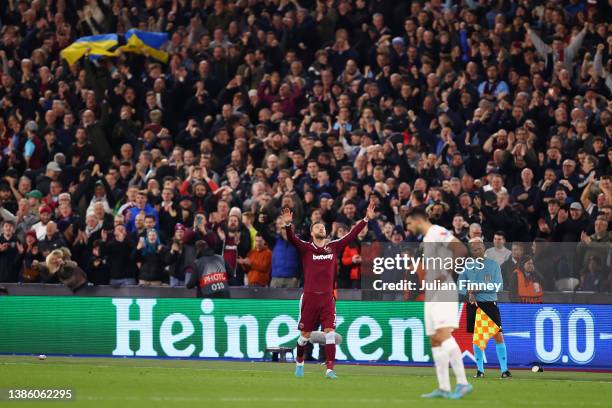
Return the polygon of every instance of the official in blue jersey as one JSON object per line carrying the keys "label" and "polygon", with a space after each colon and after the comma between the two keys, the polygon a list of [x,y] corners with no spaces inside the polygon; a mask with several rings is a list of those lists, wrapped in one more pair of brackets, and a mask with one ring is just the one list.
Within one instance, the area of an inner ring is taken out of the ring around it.
{"label": "official in blue jersey", "polygon": [[[501,378],[512,378],[507,366],[507,351],[502,331],[502,323],[499,308],[497,304],[497,293],[503,289],[503,280],[500,265],[492,259],[485,257],[485,246],[483,240],[479,237],[470,239],[469,248],[473,258],[480,258],[482,262],[475,262],[465,268],[464,273],[460,274],[457,282],[460,294],[467,296],[467,326],[467,331],[473,334],[477,308],[481,308],[496,324],[501,329],[494,337],[501,373]],[[474,378],[484,378],[484,351],[474,344],[473,350],[477,365],[477,372]],[[481,286],[478,284],[486,284],[491,288],[483,290],[473,290],[468,286]]]}

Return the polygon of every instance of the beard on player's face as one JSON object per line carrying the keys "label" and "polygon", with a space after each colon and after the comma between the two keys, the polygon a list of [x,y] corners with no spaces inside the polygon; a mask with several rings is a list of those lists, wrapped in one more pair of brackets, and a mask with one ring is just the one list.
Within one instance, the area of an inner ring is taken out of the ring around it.
{"label": "beard on player's face", "polygon": [[420,235],[418,229],[417,225],[416,225],[415,221],[411,220],[408,222],[407,229],[414,235]]}
{"label": "beard on player's face", "polygon": [[317,233],[313,233],[314,238],[319,239],[325,239],[327,235],[323,232],[324,233],[318,232]]}
{"label": "beard on player's face", "polygon": [[327,236],[326,229],[322,222],[318,222],[311,226],[311,236],[315,239],[322,240],[320,239],[325,239]]}
{"label": "beard on player's face", "polygon": [[311,234],[315,239],[325,239],[327,236],[325,228],[323,227],[319,224],[319,225],[312,229]]}

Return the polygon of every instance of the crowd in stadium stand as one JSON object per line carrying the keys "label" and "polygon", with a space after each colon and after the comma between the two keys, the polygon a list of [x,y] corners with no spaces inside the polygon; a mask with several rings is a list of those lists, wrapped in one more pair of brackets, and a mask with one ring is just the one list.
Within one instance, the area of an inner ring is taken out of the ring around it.
{"label": "crowd in stadium stand", "polygon": [[[345,251],[339,265],[339,288],[359,287],[362,242],[418,242],[405,228],[404,217],[411,207],[423,207],[435,223],[445,226],[463,241],[476,236],[499,244],[488,252],[503,265],[507,288],[533,281],[552,291],[560,278],[576,278],[575,290],[609,291],[610,250],[587,252],[572,269],[554,244],[545,256],[532,251],[532,242],[610,243],[612,222],[612,39],[608,1],[474,0],[457,1],[325,0],[6,0],[0,12],[0,206],[0,282],[58,282],[55,274],[43,274],[36,265],[65,257],[93,284],[185,285],[189,278],[198,240],[227,261],[231,285],[299,287],[301,273],[296,249],[286,241],[279,214],[282,207],[293,209],[294,223],[306,240],[312,222],[324,221],[332,237],[342,236],[362,216],[369,201],[376,201],[378,217]],[[128,54],[105,58],[83,58],[70,67],[58,54],[80,36],[125,32],[131,28],[169,33],[167,64],[146,55]]]}

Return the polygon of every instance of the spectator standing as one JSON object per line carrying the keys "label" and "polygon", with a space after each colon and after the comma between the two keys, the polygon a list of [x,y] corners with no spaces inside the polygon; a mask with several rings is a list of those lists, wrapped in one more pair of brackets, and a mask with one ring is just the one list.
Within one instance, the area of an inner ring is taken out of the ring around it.
{"label": "spectator standing", "polygon": [[248,286],[261,287],[268,286],[270,279],[270,274],[272,259],[272,251],[267,246],[265,241],[261,235],[257,234],[255,237],[255,248],[249,251],[247,258],[243,258],[239,259],[247,273]]}
{"label": "spectator standing", "polygon": [[141,213],[153,216],[157,224],[158,217],[158,213],[154,206],[151,205],[148,201],[147,190],[141,190],[137,192],[135,200],[135,206],[130,209],[127,214],[127,219],[128,219],[126,227],[130,233],[135,233],[137,229],[135,222],[136,216]]}
{"label": "spectator standing", "polygon": [[272,244],[272,255],[271,274],[270,287],[275,288],[297,288],[299,285],[299,277],[300,273],[299,266],[299,259],[297,251],[293,245],[288,240],[284,228],[284,223],[281,217],[277,217],[275,225],[275,234],[267,240]]}
{"label": "spectator standing", "polygon": [[123,224],[119,224],[114,227],[112,238],[110,240],[107,233],[102,232],[102,238],[105,243],[103,250],[106,260],[110,278],[110,284],[115,286],[130,285],[135,285],[137,270],[136,263],[132,257],[134,249],[134,243],[129,239],[127,231]]}
{"label": "spectator standing", "polygon": [[485,257],[489,258],[495,261],[498,265],[502,265],[511,257],[512,253],[510,249],[506,248],[506,240],[505,235],[503,231],[495,231],[493,238],[493,247],[488,248],[485,252]]}
{"label": "spectator standing", "polygon": [[140,237],[137,245],[132,254],[132,259],[139,264],[138,281],[139,285],[144,286],[160,286],[165,278],[164,271],[167,264],[167,251],[161,244],[158,233],[155,229],[147,229],[145,237]]}
{"label": "spectator standing", "polygon": [[40,221],[32,226],[32,229],[36,232],[37,238],[39,241],[44,239],[47,232],[47,225],[51,220],[52,215],[52,211],[50,207],[43,205],[38,210]]}
{"label": "spectator standing", "polygon": [[361,251],[361,245],[365,239],[368,232],[368,226],[367,226],[359,232],[357,237],[354,241],[349,243],[342,253],[341,261],[338,278],[338,288],[344,288],[361,289],[361,266],[362,262]]}
{"label": "spectator standing", "polygon": [[517,268],[519,263],[525,254],[524,243],[518,242],[513,242],[511,248],[511,255],[507,259],[501,266],[501,271],[503,278],[505,287],[510,287],[510,278],[511,280],[515,269]]}
{"label": "spectator standing", "polygon": [[23,252],[23,248],[15,236],[15,224],[10,221],[5,221],[2,226],[2,234],[0,234],[0,282],[17,282],[19,277],[20,270],[19,266],[21,259],[21,253]]}
{"label": "spectator standing", "polygon": [[534,259],[530,256],[525,256],[521,261],[513,273],[513,277],[510,282],[510,289],[511,297],[516,301],[522,303],[542,303],[543,299],[543,284],[544,278],[535,268]]}
{"label": "spectator standing", "polygon": [[172,237],[170,249],[168,253],[169,257],[168,262],[168,272],[170,279],[170,286],[173,287],[185,286],[185,283],[188,282],[190,277],[186,275],[186,269],[192,262],[195,257],[194,249],[192,245],[186,245],[186,227],[179,223],[174,226],[174,236]]}

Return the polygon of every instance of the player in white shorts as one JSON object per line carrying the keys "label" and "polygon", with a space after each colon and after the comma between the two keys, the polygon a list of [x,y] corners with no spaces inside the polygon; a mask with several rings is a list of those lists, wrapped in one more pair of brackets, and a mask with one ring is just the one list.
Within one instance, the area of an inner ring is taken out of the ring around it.
{"label": "player in white shorts", "polygon": [[[448,271],[443,268],[444,261],[467,256],[467,248],[446,229],[430,222],[425,211],[415,208],[408,215],[408,229],[415,235],[423,235],[424,257],[426,270],[425,281],[428,285],[435,285],[442,289],[432,289],[426,290],[424,311],[426,332],[430,339],[439,387],[431,393],[421,395],[425,398],[444,398],[457,399],[472,391],[472,387],[467,381],[461,351],[455,339],[452,335],[452,331],[458,327],[458,296],[455,285],[451,285],[451,289],[445,289],[443,285],[453,282],[452,271]],[[449,372],[449,362],[457,381],[456,389],[451,392]]]}
{"label": "player in white shorts", "polygon": [[432,301],[426,300],[424,307],[426,335],[431,337],[435,335],[437,330],[443,328],[450,328],[455,329],[459,327],[458,316],[458,302],[442,301]]}

